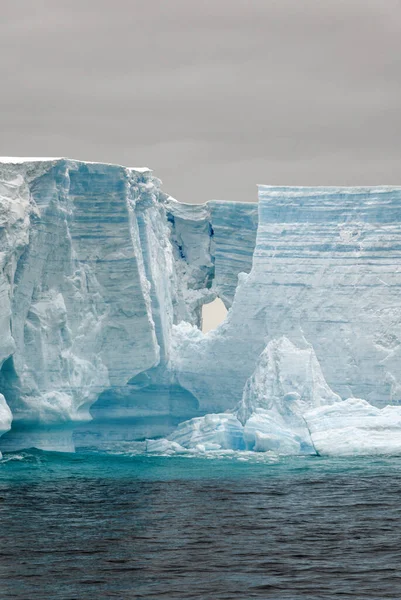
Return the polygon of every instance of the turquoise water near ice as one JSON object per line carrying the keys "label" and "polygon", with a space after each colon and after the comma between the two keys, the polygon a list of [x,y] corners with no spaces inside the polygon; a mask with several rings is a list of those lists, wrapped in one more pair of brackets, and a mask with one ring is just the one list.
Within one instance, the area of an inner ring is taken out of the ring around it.
{"label": "turquoise water near ice", "polygon": [[232,599],[271,598],[275,600],[401,598],[401,459],[396,457],[341,459],[310,457],[279,459],[258,454],[246,461],[238,454],[218,459],[186,457],[161,457],[122,453],[79,452],[75,454],[59,454],[30,450],[6,455],[0,463],[0,599],[69,600],[114,598],[127,599]]}

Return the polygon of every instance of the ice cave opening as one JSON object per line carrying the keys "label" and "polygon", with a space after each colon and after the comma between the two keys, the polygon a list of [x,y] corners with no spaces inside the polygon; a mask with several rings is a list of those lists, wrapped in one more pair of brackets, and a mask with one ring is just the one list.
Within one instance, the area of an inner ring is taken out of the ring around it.
{"label": "ice cave opening", "polygon": [[206,303],[202,306],[202,332],[206,333],[217,328],[225,319],[228,311],[221,299],[217,297],[212,302]]}

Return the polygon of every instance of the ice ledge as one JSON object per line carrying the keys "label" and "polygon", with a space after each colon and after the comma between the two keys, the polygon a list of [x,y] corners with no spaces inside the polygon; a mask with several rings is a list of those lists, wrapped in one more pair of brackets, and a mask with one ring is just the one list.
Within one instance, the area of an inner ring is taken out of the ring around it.
{"label": "ice ledge", "polygon": [[126,177],[131,178],[136,176],[138,179],[142,177],[151,178],[153,171],[147,167],[128,167],[118,164],[79,160],[62,157],[14,157],[0,156],[0,173],[4,179],[10,180],[21,175],[28,184],[49,172],[55,168],[66,168],[71,170],[77,170],[83,167],[87,167],[89,172],[94,171],[106,173],[123,173]]}
{"label": "ice ledge", "polygon": [[401,191],[401,186],[397,185],[354,186],[276,186],[272,185],[258,184],[258,192],[259,198],[270,198],[278,197],[291,198],[307,196],[311,198],[323,196],[352,195],[354,196],[387,193],[395,191]]}
{"label": "ice ledge", "polygon": [[0,163],[6,164],[17,165],[25,163],[51,163],[52,167],[57,162],[65,161],[78,164],[90,164],[114,167],[128,169],[139,173],[152,172],[151,168],[145,167],[128,167],[115,163],[106,163],[99,161],[87,161],[72,159],[65,157],[12,157],[0,156]]}

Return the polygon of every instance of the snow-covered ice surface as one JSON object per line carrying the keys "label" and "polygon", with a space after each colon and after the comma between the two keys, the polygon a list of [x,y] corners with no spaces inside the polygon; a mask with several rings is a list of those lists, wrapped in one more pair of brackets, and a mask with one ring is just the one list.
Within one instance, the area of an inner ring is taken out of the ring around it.
{"label": "snow-covered ice surface", "polygon": [[[142,440],[142,450],[154,453],[208,453],[323,454],[398,453],[401,446],[401,305],[398,298],[401,285],[401,188],[295,188],[259,186],[259,204],[211,201],[203,205],[182,204],[165,194],[149,169],[63,159],[0,158],[0,429],[2,450],[30,447],[71,451],[76,446],[105,447]],[[219,297],[229,310],[224,323],[206,334],[201,332],[202,305]]]}

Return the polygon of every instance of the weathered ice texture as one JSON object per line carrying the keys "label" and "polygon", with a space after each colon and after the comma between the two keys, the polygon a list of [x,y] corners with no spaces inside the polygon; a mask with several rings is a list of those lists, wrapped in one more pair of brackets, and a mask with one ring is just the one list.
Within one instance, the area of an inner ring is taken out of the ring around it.
{"label": "weathered ice texture", "polygon": [[[242,205],[243,215],[235,225],[220,219],[219,202],[198,206],[181,204],[160,191],[159,182],[149,170],[61,159],[5,159],[0,162],[0,333],[0,387],[13,414],[13,430],[2,439],[3,449],[19,448],[27,443],[48,449],[73,449],[72,432],[80,443],[98,444],[104,441],[165,434],[184,419],[201,414],[197,398],[180,385],[170,367],[173,324],[184,321],[200,326],[202,305],[225,291],[227,305],[234,293],[238,272],[244,268],[250,269],[257,228],[256,206]],[[227,253],[227,237],[232,232],[244,241],[239,251],[247,258],[230,257]],[[213,214],[222,242],[214,242]],[[91,419],[89,409],[95,403],[92,424],[72,428]]]}
{"label": "weathered ice texture", "polygon": [[401,304],[399,298],[401,279],[401,253],[398,241],[401,233],[401,188],[280,188],[260,187],[259,222],[252,269],[248,276],[242,276],[228,317],[218,330],[203,338],[186,326],[177,327],[175,358],[180,382],[198,398],[202,408],[216,412],[230,408],[240,400],[246,380],[252,374],[258,357],[268,342],[284,335],[299,348],[312,346],[329,386],[343,398],[354,394],[380,406],[400,401]]}
{"label": "weathered ice texture", "polygon": [[[11,428],[12,419],[12,415],[11,411],[6,402],[4,396],[0,393],[0,436],[6,432]],[[0,460],[2,455],[0,451]]]}
{"label": "weathered ice texture", "polygon": [[255,283],[263,282],[263,294],[270,299],[265,304],[269,336],[288,335],[294,340],[305,339],[312,344],[329,385],[342,396],[351,395],[364,398],[380,405],[401,400],[400,376],[401,340],[401,304],[399,300],[401,285],[401,188],[277,188],[261,187],[259,191],[260,199],[260,223],[257,248],[255,254]]}
{"label": "weathered ice texture", "polygon": [[214,289],[228,309],[232,305],[238,282],[238,274],[251,272],[253,253],[255,247],[258,218],[257,207],[251,203],[242,204],[234,202],[226,202],[212,201],[207,204],[210,208],[213,231],[212,244],[215,264]]}
{"label": "weathered ice texture", "polygon": [[[2,370],[1,386],[13,414],[15,432],[8,435],[11,447],[20,425],[57,426],[61,424],[88,419],[90,406],[104,389],[111,385],[120,385],[139,372],[152,367],[160,358],[151,308],[150,285],[146,275],[141,249],[142,243],[135,213],[137,206],[157,192],[157,186],[148,170],[129,170],[116,166],[78,163],[74,161],[58,160],[44,163],[5,164],[2,169],[4,179],[23,179],[25,187],[24,207],[29,197],[28,226],[29,235],[22,238],[25,248],[16,265],[12,288],[10,288],[11,315],[10,322],[15,351],[10,351]],[[24,175],[29,167],[29,177]]]}
{"label": "weathered ice texture", "polygon": [[[246,444],[251,450],[256,445],[260,450],[263,444],[264,450],[279,450],[283,440],[288,448],[291,439],[294,454],[314,451],[307,422],[304,417],[305,411],[324,405],[330,405],[341,400],[339,396],[333,393],[325,381],[318,361],[312,347],[299,349],[286,338],[271,340],[260,356],[255,371],[245,384],[242,400],[238,408],[238,416],[245,427]],[[274,444],[269,438],[274,435]],[[276,433],[280,429],[280,436]]]}
{"label": "weathered ice texture", "polygon": [[351,398],[329,406],[322,406],[308,412],[304,415],[307,422],[315,449],[319,454],[336,456],[362,454],[401,454],[401,406],[388,406],[382,409],[373,406],[364,400]]}
{"label": "weathered ice texture", "polygon": [[[101,446],[162,436],[163,440],[147,442],[148,451],[256,451],[282,454],[398,451],[401,425],[397,405],[401,398],[401,245],[401,188],[303,188],[259,187],[259,204],[211,201],[203,205],[181,204],[160,190],[160,183],[148,169],[57,159],[0,159],[0,433],[2,450],[30,447],[71,451],[79,445]],[[201,333],[202,306],[219,297],[229,310],[225,321],[213,331]],[[354,425],[347,427],[347,413]]]}

